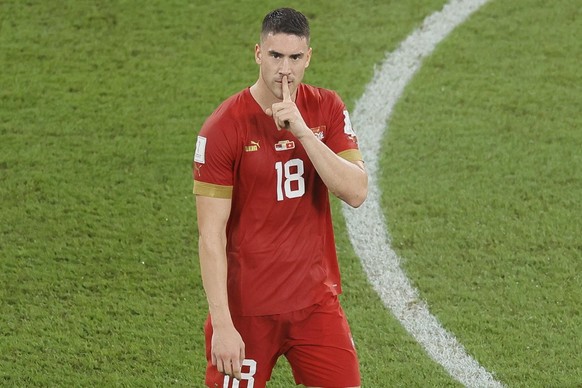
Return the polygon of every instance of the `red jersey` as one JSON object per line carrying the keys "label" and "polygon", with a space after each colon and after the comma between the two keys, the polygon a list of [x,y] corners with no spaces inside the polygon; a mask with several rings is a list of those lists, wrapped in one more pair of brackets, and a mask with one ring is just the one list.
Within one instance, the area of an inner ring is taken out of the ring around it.
{"label": "red jersey", "polygon": [[[340,294],[341,286],[333,232],[328,190],[316,171],[300,142],[287,130],[277,130],[273,118],[265,114],[247,88],[222,103],[203,125],[198,136],[194,158],[194,193],[198,195],[232,199],[231,213],[227,225],[228,295],[231,315],[272,315],[298,310],[318,303],[326,293]],[[328,90],[300,84],[295,102],[305,122],[318,138],[337,154],[350,161],[362,160],[345,105],[336,93]]]}

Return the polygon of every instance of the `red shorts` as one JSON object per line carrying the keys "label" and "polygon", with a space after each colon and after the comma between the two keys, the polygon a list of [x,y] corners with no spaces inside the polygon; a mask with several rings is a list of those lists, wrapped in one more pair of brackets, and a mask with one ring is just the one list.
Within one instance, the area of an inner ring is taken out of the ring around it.
{"label": "red shorts", "polygon": [[345,315],[336,296],[330,294],[319,304],[297,311],[278,315],[247,317],[233,317],[234,324],[245,342],[245,357],[242,370],[242,378],[240,382],[222,374],[211,364],[211,352],[212,326],[209,316],[205,325],[207,366],[206,375],[206,386],[213,388],[264,388],[280,355],[285,355],[291,365],[296,384],[329,388],[338,387],[351,387],[360,386],[360,375],[357,355]]}

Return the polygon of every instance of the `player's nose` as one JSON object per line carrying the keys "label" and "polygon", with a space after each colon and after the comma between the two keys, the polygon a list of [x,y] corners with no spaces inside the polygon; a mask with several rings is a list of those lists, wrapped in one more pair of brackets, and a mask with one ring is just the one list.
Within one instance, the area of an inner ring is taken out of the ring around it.
{"label": "player's nose", "polygon": [[279,70],[279,74],[282,76],[286,75],[290,75],[291,70],[290,67],[289,61],[286,57],[282,62],[280,67]]}

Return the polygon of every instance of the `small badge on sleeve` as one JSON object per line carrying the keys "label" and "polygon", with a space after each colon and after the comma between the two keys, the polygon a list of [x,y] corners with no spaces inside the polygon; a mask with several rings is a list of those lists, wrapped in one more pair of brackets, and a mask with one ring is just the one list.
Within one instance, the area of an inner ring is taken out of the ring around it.
{"label": "small badge on sleeve", "polygon": [[194,161],[198,163],[204,164],[205,162],[205,151],[206,143],[207,139],[205,137],[199,136],[197,138],[196,148],[195,150]]}
{"label": "small badge on sleeve", "polygon": [[356,136],[356,135],[352,127],[352,126],[348,110],[344,110],[343,112],[344,116],[344,133],[350,136]]}

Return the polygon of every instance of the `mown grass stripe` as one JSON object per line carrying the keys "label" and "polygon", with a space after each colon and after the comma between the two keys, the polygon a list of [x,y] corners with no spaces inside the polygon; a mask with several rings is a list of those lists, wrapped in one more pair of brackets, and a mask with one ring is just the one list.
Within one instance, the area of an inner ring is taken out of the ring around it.
{"label": "mown grass stripe", "polygon": [[447,332],[430,312],[426,303],[420,300],[418,291],[413,287],[399,264],[400,260],[390,245],[390,240],[380,204],[380,192],[376,182],[382,142],[386,125],[394,106],[407,84],[420,67],[422,62],[448,34],[482,6],[488,0],[452,0],[443,7],[442,11],[436,12],[425,19],[421,27],[414,31],[393,53],[389,54],[366,88],[364,94],[356,103],[353,116],[354,127],[359,128],[360,145],[370,176],[369,196],[367,202],[357,211],[344,205],[343,209],[351,242],[362,263],[370,282],[383,301],[405,328],[424,348],[432,359],[441,364],[452,377],[467,386],[502,387],[501,383],[466,352],[464,348],[451,333]]}

